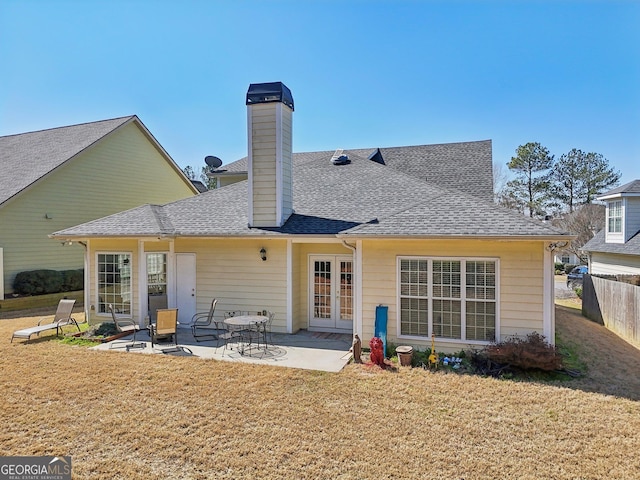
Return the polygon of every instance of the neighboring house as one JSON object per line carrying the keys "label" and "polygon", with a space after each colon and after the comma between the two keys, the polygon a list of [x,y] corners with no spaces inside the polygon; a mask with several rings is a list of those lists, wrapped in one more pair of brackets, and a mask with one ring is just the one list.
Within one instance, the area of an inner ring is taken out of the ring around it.
{"label": "neighboring house", "polygon": [[0,137],[0,276],[0,299],[13,292],[13,280],[18,272],[39,269],[61,270],[83,268],[84,247],[75,243],[71,245],[51,240],[48,236],[51,232],[124,210],[146,202],[164,203],[192,196],[198,192],[167,153],[135,115],[114,119]]}
{"label": "neighboring house", "polygon": [[606,203],[606,219],[605,228],[598,233],[582,248],[589,253],[589,273],[599,275],[640,275],[640,180],[635,180],[616,188],[602,195],[597,199]]}
{"label": "neighboring house", "polygon": [[562,250],[555,252],[554,259],[554,263],[560,263],[572,265],[578,265],[582,263],[581,259],[574,253],[567,250]]}
{"label": "neighboring house", "polygon": [[[434,333],[439,350],[454,351],[536,331],[555,342],[553,249],[571,238],[546,225],[495,205],[492,201],[491,174],[478,176],[481,188],[477,197],[462,171],[437,184],[383,164],[360,149],[292,155],[293,97],[282,83],[251,85],[247,94],[249,156],[246,161],[247,179],[190,198],[163,205],[149,204],[54,233],[56,240],[86,242],[90,284],[86,291],[90,322],[108,320],[104,305],[112,302],[120,315],[141,322],[148,313],[157,279],[156,262],[166,263],[168,304],[179,308],[180,321],[189,321],[193,312],[206,310],[214,297],[219,299],[217,311],[237,310],[274,311],[274,331],[293,333],[301,329],[359,334],[365,343],[373,336],[377,305],[388,305],[388,340],[427,349]],[[438,166],[443,170],[459,171],[458,164]],[[463,162],[471,166],[475,159],[469,155]],[[476,160],[491,165],[490,157]],[[436,147],[446,152],[446,144]]]}

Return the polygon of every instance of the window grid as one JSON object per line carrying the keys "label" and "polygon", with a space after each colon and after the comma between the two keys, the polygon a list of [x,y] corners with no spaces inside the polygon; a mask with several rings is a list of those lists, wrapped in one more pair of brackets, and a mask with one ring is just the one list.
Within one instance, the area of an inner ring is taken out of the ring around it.
{"label": "window grid", "polygon": [[413,336],[430,336],[429,325],[436,337],[487,342],[495,340],[496,330],[496,260],[432,259],[426,258],[404,259],[399,261],[400,325],[400,335]]}
{"label": "window grid", "polygon": [[131,254],[125,253],[98,253],[97,257],[98,287],[98,311],[102,313],[106,313],[108,304],[112,305],[116,313],[127,315],[131,315]]}
{"label": "window grid", "polygon": [[607,224],[607,231],[610,233],[622,233],[622,201],[614,201],[608,203],[607,213],[608,217]]}

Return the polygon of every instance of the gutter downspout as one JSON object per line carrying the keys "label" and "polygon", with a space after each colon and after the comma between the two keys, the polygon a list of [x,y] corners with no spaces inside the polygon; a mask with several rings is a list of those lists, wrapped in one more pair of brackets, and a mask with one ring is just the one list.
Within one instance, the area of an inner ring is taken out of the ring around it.
{"label": "gutter downspout", "polygon": [[353,304],[355,308],[353,312],[354,325],[352,334],[361,336],[361,322],[359,314],[360,308],[360,300],[359,296],[361,281],[361,277],[359,274],[359,267],[357,251],[356,247],[347,243],[345,240],[341,240],[344,247],[345,247],[352,251],[353,261],[353,271],[356,285],[354,285],[353,294],[354,298]]}

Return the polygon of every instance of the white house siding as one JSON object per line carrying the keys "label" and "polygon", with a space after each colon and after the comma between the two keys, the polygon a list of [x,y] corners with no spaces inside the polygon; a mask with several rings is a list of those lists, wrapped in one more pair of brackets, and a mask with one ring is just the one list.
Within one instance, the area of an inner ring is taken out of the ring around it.
{"label": "white house siding", "polygon": [[[396,240],[390,241],[364,240],[362,248],[363,260],[363,313],[363,326],[362,339],[367,341],[373,336],[374,330],[376,305],[388,305],[388,340],[397,344],[402,342],[397,335],[398,312],[397,305],[397,256],[449,257],[486,257],[499,259],[499,293],[500,297],[499,312],[500,338],[504,339],[513,335],[525,335],[533,331],[543,333],[543,305],[544,247],[543,242],[515,241],[507,242],[463,240]],[[438,346],[446,351],[455,351],[466,347],[466,344],[448,342]],[[430,339],[426,339],[420,344],[426,348],[430,346]],[[410,344],[415,345],[417,341],[411,340]]]}
{"label": "white house siding", "polygon": [[[166,203],[193,195],[193,190],[179,177],[174,169],[148,140],[136,124],[129,123],[80,154],[16,196],[0,209],[0,244],[4,249],[4,282],[5,294],[13,291],[12,284],[16,274],[21,271],[40,269],[65,270],[83,267],[83,247],[76,244],[62,247],[60,242],[49,239],[47,234],[147,203]],[[53,218],[45,219],[46,213]]]}
{"label": "white house siding", "polygon": [[591,252],[590,273],[597,275],[640,275],[640,256],[634,255],[626,255],[595,252]]}

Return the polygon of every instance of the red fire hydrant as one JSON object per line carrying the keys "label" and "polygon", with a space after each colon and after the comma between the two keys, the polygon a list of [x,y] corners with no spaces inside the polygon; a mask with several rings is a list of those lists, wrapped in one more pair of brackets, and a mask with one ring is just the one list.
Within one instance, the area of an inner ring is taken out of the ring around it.
{"label": "red fire hydrant", "polygon": [[384,364],[384,360],[383,345],[382,339],[377,337],[373,337],[369,342],[370,350],[370,361],[374,364],[381,366],[385,365]]}

